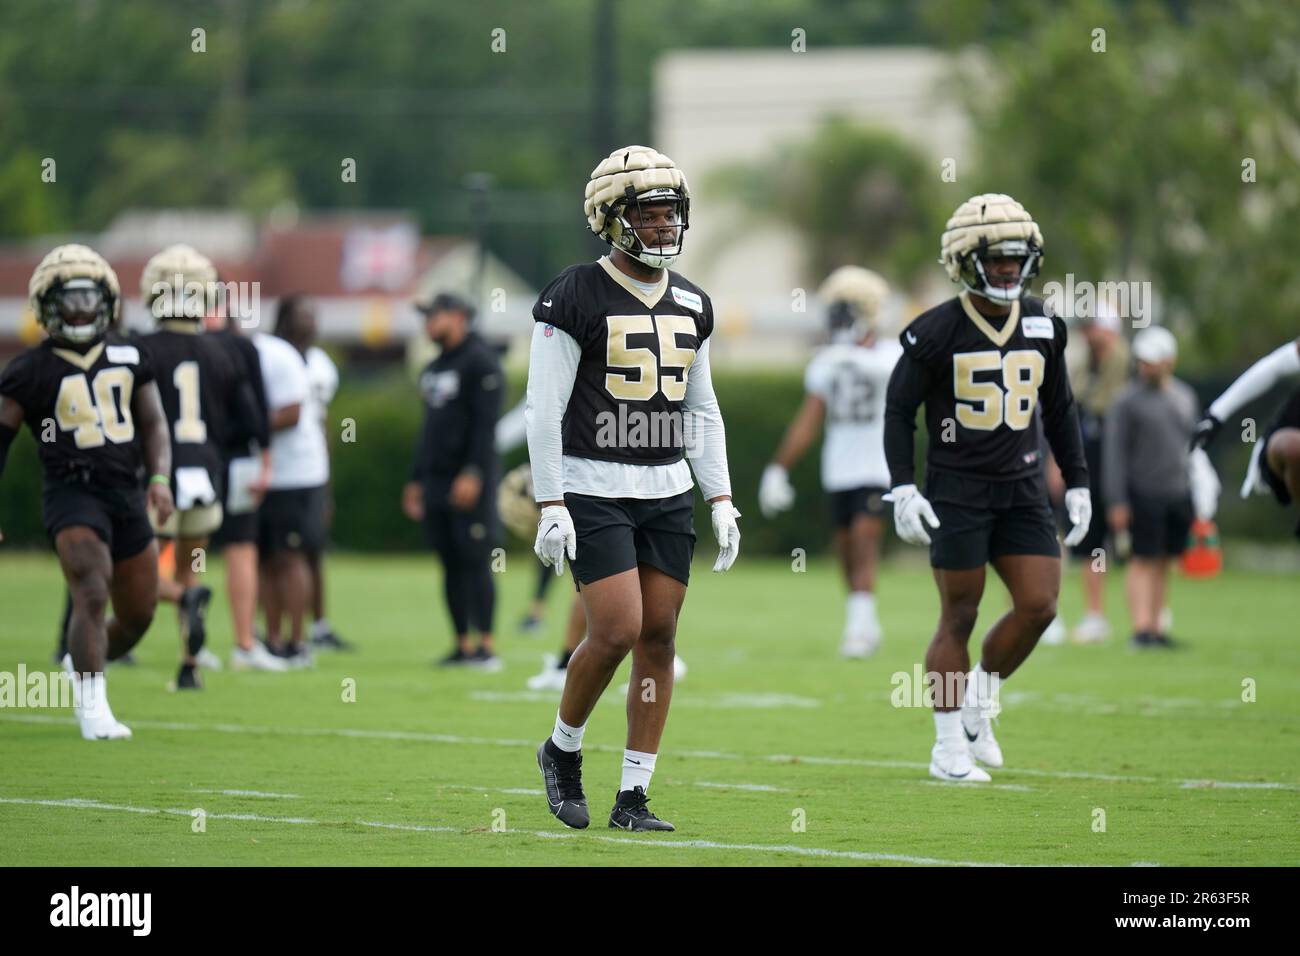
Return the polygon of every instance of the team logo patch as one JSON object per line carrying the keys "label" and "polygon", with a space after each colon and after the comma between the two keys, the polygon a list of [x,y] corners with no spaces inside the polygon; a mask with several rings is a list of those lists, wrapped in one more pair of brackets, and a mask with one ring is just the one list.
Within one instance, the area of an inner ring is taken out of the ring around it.
{"label": "team logo patch", "polygon": [[112,364],[122,364],[139,365],[139,351],[135,346],[127,345],[108,345],[105,350],[107,361]]}
{"label": "team logo patch", "polygon": [[1043,316],[1027,316],[1022,318],[1022,332],[1026,338],[1054,338],[1054,328],[1050,318]]}
{"label": "team logo patch", "polygon": [[675,303],[698,312],[702,312],[702,298],[697,294],[674,286],[670,289]]}

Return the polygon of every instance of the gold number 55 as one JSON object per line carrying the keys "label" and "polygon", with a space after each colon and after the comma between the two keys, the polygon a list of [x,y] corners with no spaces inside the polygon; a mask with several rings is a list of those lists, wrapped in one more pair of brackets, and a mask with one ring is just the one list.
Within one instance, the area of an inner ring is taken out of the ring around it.
{"label": "gold number 55", "polygon": [[[612,315],[607,317],[608,330],[606,363],[609,368],[620,371],[606,372],[605,386],[610,395],[621,401],[649,401],[660,389],[669,401],[682,401],[685,396],[689,368],[695,359],[696,349],[678,347],[677,334],[696,334],[695,323],[689,316]],[[628,347],[628,335],[657,333],[659,354],[647,346]],[[681,368],[680,376],[661,373],[669,368]]]}

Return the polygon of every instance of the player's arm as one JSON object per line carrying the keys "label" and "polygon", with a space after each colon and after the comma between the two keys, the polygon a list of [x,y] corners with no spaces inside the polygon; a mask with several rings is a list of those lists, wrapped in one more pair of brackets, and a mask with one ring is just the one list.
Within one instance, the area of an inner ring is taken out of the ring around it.
{"label": "player's arm", "polygon": [[736,519],[741,515],[732,503],[724,424],[712,382],[709,355],[710,342],[706,339],[701,345],[689,370],[683,404],[687,441],[686,454],[704,497],[711,505],[712,526],[719,545],[719,553],[712,570],[719,572],[728,570],[734,563],[739,549],[740,534]]}
{"label": "player's arm", "polygon": [[929,502],[920,492],[915,483],[915,450],[914,446],[916,414],[931,387],[931,374],[926,364],[906,349],[893,368],[887,388],[884,416],[884,450],[891,477],[891,489],[887,499],[893,502],[895,527],[900,538],[909,543],[928,547],[930,538],[925,526],[936,529],[941,524]]}
{"label": "player's arm", "polygon": [[760,508],[765,516],[770,517],[791,507],[794,502],[794,492],[789,481],[788,473],[803,456],[815,440],[824,422],[826,407],[824,399],[816,393],[809,391],[794,418],[788,427],[771,462],[766,467],[761,478],[759,492]]}
{"label": "player's arm", "polygon": [[1129,416],[1127,394],[1123,392],[1109,410],[1105,419],[1102,440],[1102,495],[1107,505],[1107,520],[1111,527],[1119,531],[1129,526],[1131,515],[1128,496],[1128,422]]}
{"label": "player's arm", "polygon": [[1233,382],[1210,406],[1206,415],[1198,422],[1193,438],[1193,447],[1205,448],[1211,443],[1224,423],[1250,402],[1263,395],[1284,378],[1300,373],[1300,338],[1282,346],[1255,363]]}
{"label": "player's arm", "polygon": [[1067,546],[1073,546],[1083,539],[1091,525],[1092,508],[1088,469],[1082,436],[1078,407],[1073,394],[1065,362],[1066,329],[1062,320],[1053,318],[1052,322],[1060,343],[1055,354],[1049,357],[1039,396],[1044,433],[1065,483],[1065,507],[1072,526],[1064,539]]}
{"label": "player's arm", "polygon": [[571,561],[576,554],[576,534],[563,497],[563,460],[562,421],[574,387],[582,351],[578,341],[558,327],[536,322],[533,329],[525,404],[525,426],[534,487],[534,498],[542,508],[534,551],[545,566],[555,565],[557,575],[562,573],[566,555]]}
{"label": "player's arm", "polygon": [[132,415],[138,433],[141,437],[146,467],[149,473],[147,496],[148,503],[155,511],[159,523],[164,523],[175,509],[170,490],[171,470],[171,447],[169,430],[161,402],[161,398],[156,382],[150,381],[136,388],[132,400]]}
{"label": "player's arm", "polygon": [[496,424],[500,415],[503,384],[501,371],[498,365],[486,362],[476,368],[476,373],[468,383],[469,393],[470,436],[465,465],[454,481],[451,490],[451,500],[454,506],[467,511],[478,503],[484,477],[492,472],[494,465]]}

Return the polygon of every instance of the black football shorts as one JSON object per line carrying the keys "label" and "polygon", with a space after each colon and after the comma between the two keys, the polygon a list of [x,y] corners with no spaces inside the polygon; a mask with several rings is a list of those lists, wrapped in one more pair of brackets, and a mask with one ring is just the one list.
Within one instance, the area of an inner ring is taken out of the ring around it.
{"label": "black football shorts", "polygon": [[857,515],[862,514],[878,518],[884,514],[886,507],[883,497],[887,491],[885,487],[871,486],[863,486],[829,493],[830,505],[833,524],[838,529],[847,529]]}
{"label": "black football shorts", "polygon": [[258,509],[258,538],[259,552],[263,557],[283,551],[317,552],[324,548],[326,540],[325,525],[326,485],[316,487],[269,490]]}
{"label": "black football shorts", "polygon": [[1054,517],[1042,474],[1010,481],[992,481],[932,470],[927,474],[925,492],[940,522],[940,528],[926,528],[931,538],[930,555],[932,567],[948,570],[964,570],[983,566],[992,559],[1007,555],[1039,555],[1061,557]]}
{"label": "black football shorts", "polygon": [[572,562],[575,581],[585,585],[634,568],[639,564],[650,565],[684,584],[688,584],[696,537],[693,523],[694,503],[693,490],[660,499],[606,498],[566,493],[565,502],[575,527],[577,538],[577,558]]}
{"label": "black football shorts", "polygon": [[1132,555],[1141,558],[1157,558],[1178,557],[1185,551],[1188,536],[1194,515],[1192,503],[1189,497],[1173,498],[1135,494],[1130,493]]}
{"label": "black football shorts", "polygon": [[47,482],[43,491],[43,513],[44,525],[52,543],[59,531],[72,526],[85,526],[93,529],[109,548],[114,563],[136,556],[154,540],[154,531],[147,512],[144,491],[140,488],[107,488],[78,483],[60,484]]}

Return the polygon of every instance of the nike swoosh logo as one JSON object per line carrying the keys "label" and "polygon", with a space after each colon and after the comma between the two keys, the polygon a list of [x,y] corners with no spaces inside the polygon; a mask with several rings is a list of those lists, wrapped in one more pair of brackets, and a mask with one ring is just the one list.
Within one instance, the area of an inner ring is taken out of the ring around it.
{"label": "nike swoosh logo", "polygon": [[641,765],[641,761],[633,760],[630,758],[625,758],[627,763],[639,766]]}
{"label": "nike swoosh logo", "polygon": [[910,331],[906,333],[907,340],[912,344],[916,344],[918,340],[916,338]]}
{"label": "nike swoosh logo", "polygon": [[977,740],[979,735],[978,732],[972,735],[963,724],[962,728],[969,742],[973,742]]}
{"label": "nike swoosh logo", "polygon": [[552,300],[549,299],[542,302],[543,307],[550,308],[552,305]]}
{"label": "nike swoosh logo", "polygon": [[567,737],[572,738],[573,735],[570,734],[563,730],[564,729],[557,728],[561,734],[562,734]]}
{"label": "nike swoosh logo", "polygon": [[970,771],[961,774],[957,774],[948,772],[948,776],[949,776],[955,779],[960,779],[965,777],[969,775]]}
{"label": "nike swoosh logo", "polygon": [[547,530],[546,535],[548,535],[553,531],[558,529],[559,527],[558,523],[553,523],[553,525]]}

